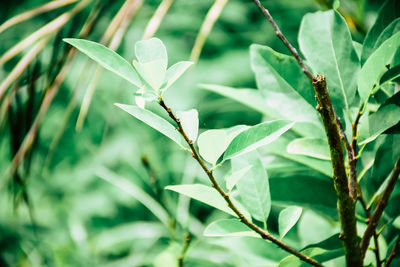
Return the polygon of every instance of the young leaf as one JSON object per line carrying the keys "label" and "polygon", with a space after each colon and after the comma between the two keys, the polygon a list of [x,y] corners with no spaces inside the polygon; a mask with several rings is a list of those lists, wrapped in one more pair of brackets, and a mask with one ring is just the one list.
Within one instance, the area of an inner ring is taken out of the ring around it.
{"label": "young leaf", "polygon": [[323,139],[309,138],[299,138],[292,141],[291,141],[287,147],[287,152],[293,154],[305,155],[311,157],[326,160],[330,160],[329,146],[328,145],[327,141]]}
{"label": "young leaf", "polygon": [[162,60],[157,60],[149,62],[143,63],[133,60],[133,65],[140,76],[145,82],[147,84],[151,87],[147,89],[153,89],[156,94],[158,95],[159,93],[159,89],[163,83],[164,81],[165,74],[165,70],[162,64]]}
{"label": "young leaf", "polygon": [[252,167],[253,166],[248,166],[236,171],[231,174],[225,178],[226,182],[226,186],[229,191],[232,191],[233,188],[241,178],[245,176]]}
{"label": "young leaf", "polygon": [[173,65],[167,69],[165,77],[165,82],[166,84],[162,89],[163,92],[171,86],[189,67],[193,65],[193,62],[189,61],[182,61]]}
{"label": "young leaf", "polygon": [[208,225],[204,231],[204,236],[212,237],[235,236],[244,236],[255,237],[260,238],[260,236],[248,227],[236,219],[223,219],[213,222]]}
{"label": "young leaf", "polygon": [[346,22],[340,14],[334,11],[327,11],[325,12],[318,12],[305,15],[301,23],[299,34],[299,41],[300,49],[315,72],[326,75],[329,90],[332,101],[336,108],[344,108],[348,109],[354,98],[356,92],[357,74],[360,68],[359,59],[353,47],[350,32],[347,26]]}
{"label": "young leaf", "polygon": [[243,156],[232,159],[232,164],[233,172],[252,166],[245,178],[241,179],[237,182],[236,187],[238,190],[240,199],[245,207],[250,213],[252,217],[259,221],[264,222],[265,226],[269,215],[271,207],[271,199],[269,189],[268,177],[264,167],[260,159],[257,151],[245,154]]}
{"label": "young leaf", "polygon": [[302,212],[302,207],[291,206],[286,208],[280,212],[278,221],[279,223],[279,233],[281,240],[297,222],[300,217]]}
{"label": "young leaf", "polygon": [[199,153],[205,160],[213,165],[215,165],[220,156],[222,155],[229,144],[228,141],[228,136],[225,130],[221,129],[215,130],[209,130],[204,132],[199,136],[198,141]]}
{"label": "young leaf", "polygon": [[374,24],[368,32],[363,44],[363,49],[361,59],[362,65],[374,51],[377,47],[376,48],[376,43],[379,37],[384,30],[394,19],[399,18],[400,14],[400,2],[397,0],[387,0],[382,6],[379,11],[378,16]]}
{"label": "young leaf", "polygon": [[118,107],[140,120],[161,133],[168,137],[179,145],[183,148],[187,146],[185,142],[177,130],[169,122],[148,110],[137,107],[138,106],[119,104],[114,104]]}
{"label": "young leaf", "polygon": [[[237,215],[229,208],[224,199],[216,190],[211,187],[205,185],[199,184],[189,184],[187,185],[174,185],[165,187],[165,189],[174,191],[192,198],[202,202],[208,205],[216,208],[220,210],[229,214],[237,217]],[[251,218],[247,211],[244,210],[239,203],[232,198],[233,204],[238,207],[240,211],[244,214],[246,218]]]}
{"label": "young leaf", "polygon": [[192,109],[188,111],[185,111],[177,112],[177,117],[178,117],[183,128],[189,139],[190,140],[194,142],[196,141],[198,133],[199,121],[198,116],[198,112],[196,109]]}
{"label": "young leaf", "polygon": [[98,63],[103,67],[113,72],[124,79],[128,81],[139,88],[142,86],[142,82],[132,66],[122,57],[112,50],[100,44],[91,41],[79,39],[75,39],[65,38],[64,41],[70,44],[94,60]]}
{"label": "young leaf", "polygon": [[385,41],[368,59],[365,63],[361,70],[359,74],[358,81],[358,89],[360,97],[363,102],[367,100],[370,93],[374,86],[378,85],[379,80],[382,75],[386,69],[386,65],[389,64],[393,56],[400,45],[400,32],[398,32],[390,38]]}
{"label": "young leaf", "polygon": [[272,121],[261,123],[252,127],[242,132],[235,137],[229,145],[225,152],[224,157],[224,161],[240,155],[254,150],[260,147],[272,142],[280,136],[291,128],[294,124],[293,122],[281,120]]}

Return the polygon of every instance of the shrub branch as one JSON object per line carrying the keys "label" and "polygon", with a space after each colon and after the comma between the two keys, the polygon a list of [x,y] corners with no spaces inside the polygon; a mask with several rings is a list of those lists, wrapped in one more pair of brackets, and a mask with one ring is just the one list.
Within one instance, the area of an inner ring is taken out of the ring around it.
{"label": "shrub branch", "polygon": [[261,238],[271,241],[284,250],[294,255],[300,259],[314,266],[322,267],[323,265],[310,257],[296,250],[273,236],[267,231],[261,228],[246,218],[233,203],[230,197],[222,188],[218,183],[212,172],[206,165],[199,155],[194,145],[192,140],[189,139],[183,128],[179,119],[175,115],[172,111],[165,103],[160,96],[159,101],[160,106],[167,112],[169,116],[177,125],[177,129],[184,139],[189,146],[193,157],[199,164],[208,177],[211,183],[213,188],[223,197],[228,206],[238,217],[241,222],[250,228],[258,234],[259,234]]}
{"label": "shrub branch", "polygon": [[396,162],[395,166],[384,191],[376,206],[374,213],[372,215],[360,244],[362,258],[364,258],[369,244],[370,239],[374,233],[378,224],[378,222],[382,215],[384,210],[388,203],[389,198],[394,188],[400,173],[400,155]]}

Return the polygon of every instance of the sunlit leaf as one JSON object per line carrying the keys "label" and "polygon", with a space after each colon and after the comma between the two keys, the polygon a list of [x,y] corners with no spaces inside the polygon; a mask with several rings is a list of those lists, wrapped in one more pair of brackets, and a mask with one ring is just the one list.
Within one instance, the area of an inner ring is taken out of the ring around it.
{"label": "sunlit leaf", "polygon": [[287,151],[292,154],[306,155],[307,156],[320,159],[326,160],[330,160],[329,146],[326,140],[313,138],[299,138],[292,141],[291,141],[287,147]]}
{"label": "sunlit leaf", "polygon": [[210,237],[236,236],[244,236],[255,237],[260,238],[260,236],[248,227],[236,219],[222,219],[214,222],[213,222],[207,226],[204,232],[204,235]]}
{"label": "sunlit leaf", "polygon": [[189,61],[182,61],[175,64],[168,68],[166,72],[165,79],[166,84],[163,88],[162,86],[162,91],[164,91],[170,87],[177,79],[179,79],[188,68],[193,65],[193,62]]}
{"label": "sunlit leaf", "polygon": [[280,238],[283,238],[289,231],[297,222],[300,217],[302,212],[302,208],[294,206],[291,206],[286,208],[280,212],[278,221]]}
{"label": "sunlit leaf", "polygon": [[229,145],[224,155],[224,161],[240,155],[254,150],[262,146],[264,146],[272,142],[280,136],[291,128],[294,124],[293,122],[281,120],[273,121],[261,123],[252,127],[242,132],[235,137]]}
{"label": "sunlit leaf", "polygon": [[225,178],[226,182],[226,186],[229,191],[231,191],[233,188],[241,178],[245,176],[252,167],[253,166],[248,166],[233,172]]}
{"label": "sunlit leaf", "polygon": [[131,105],[115,104],[117,106],[128,113],[150,126],[171,139],[183,148],[187,146],[184,141],[180,134],[175,127],[170,124],[169,122],[148,110],[135,106]]}
{"label": "sunlit leaf", "polygon": [[124,79],[128,81],[139,88],[142,84],[142,83],[138,75],[132,66],[122,57],[112,50],[100,44],[91,41],[79,39],[73,39],[65,38],[64,41],[72,45],[85,54],[94,60],[98,63],[103,67],[113,72]]}
{"label": "sunlit leaf", "polygon": [[352,39],[345,20],[340,14],[334,11],[328,11],[324,12],[320,12],[304,15],[300,28],[299,35],[299,44],[302,52],[316,74],[324,74],[327,78],[328,89],[333,103],[335,104],[335,108],[344,108],[348,109],[354,98],[356,92],[357,74],[360,68],[359,60],[352,44]]}

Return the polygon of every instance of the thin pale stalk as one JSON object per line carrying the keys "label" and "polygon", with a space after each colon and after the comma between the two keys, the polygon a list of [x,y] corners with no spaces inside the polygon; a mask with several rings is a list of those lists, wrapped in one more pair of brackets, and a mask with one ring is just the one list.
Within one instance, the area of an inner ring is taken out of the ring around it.
{"label": "thin pale stalk", "polygon": [[149,21],[144,31],[142,38],[142,40],[148,39],[154,36],[158,29],[163,19],[167,13],[174,1],[175,0],[163,0],[159,6],[158,7],[154,14]]}
{"label": "thin pale stalk", "polygon": [[22,13],[15,16],[9,19],[2,24],[0,26],[0,34],[7,29],[13,26],[43,13],[71,4],[77,2],[77,0],[56,0],[42,5],[38,7]]}
{"label": "thin pale stalk", "polygon": [[184,267],[184,258],[187,251],[189,247],[191,239],[189,234],[186,234],[185,236],[184,243],[182,247],[182,250],[178,258],[178,266],[180,267]]}
{"label": "thin pale stalk", "polygon": [[199,58],[205,42],[211,31],[215,23],[219,17],[224,7],[228,1],[229,0],[215,0],[214,4],[212,6],[207,13],[199,32],[197,36],[193,47],[191,52],[190,59],[191,61],[196,62]]}
{"label": "thin pale stalk", "polygon": [[227,204],[230,209],[236,214],[240,221],[258,234],[259,234],[261,238],[268,240],[272,242],[284,250],[294,255],[300,259],[314,266],[323,266],[323,265],[310,257],[294,249],[285,243],[271,235],[269,232],[261,228],[255,224],[245,217],[233,203],[229,195],[222,188],[217,181],[213,174],[212,170],[209,169],[199,155],[199,154],[192,141],[188,137],[182,126],[180,121],[175,115],[172,111],[165,103],[160,96],[159,101],[160,106],[167,112],[169,116],[177,125],[177,129],[184,139],[189,146],[193,157],[198,163],[208,177],[211,183],[213,188],[221,195]]}

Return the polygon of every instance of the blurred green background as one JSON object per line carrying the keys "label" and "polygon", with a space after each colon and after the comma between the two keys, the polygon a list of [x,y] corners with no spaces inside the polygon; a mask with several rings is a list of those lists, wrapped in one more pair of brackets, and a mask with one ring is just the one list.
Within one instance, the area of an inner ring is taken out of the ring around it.
{"label": "blurred green background", "polygon": [[[207,181],[194,161],[163,136],[115,107],[113,103],[133,104],[135,88],[111,73],[97,70],[97,81],[93,80],[98,66],[79,52],[70,61],[67,55],[70,48],[61,38],[80,37],[110,45],[112,39],[121,38],[116,51],[131,62],[134,56],[134,43],[142,38],[151,18],[160,19],[161,23],[154,35],[164,41],[168,51],[170,65],[178,61],[190,59],[195,40],[203,36],[205,42],[195,66],[178,81],[166,94],[166,101],[175,110],[198,109],[201,129],[223,128],[239,124],[253,125],[263,120],[260,114],[235,102],[200,89],[197,84],[210,83],[236,87],[256,88],[249,61],[249,46],[254,43],[267,45],[282,53],[288,53],[253,2],[246,0],[229,0],[223,8],[209,34],[199,34],[203,23],[209,23],[205,15],[215,3],[224,1],[203,0],[199,1],[162,1],[149,0],[135,1],[88,0],[76,2],[39,14],[0,32],[0,56],[4,57],[19,41],[27,45],[17,55],[0,63],[0,82],[4,83],[20,60],[39,41],[26,38],[47,23],[77,8],[76,12],[66,20],[65,24],[43,35],[46,40],[41,51],[36,54],[8,87],[0,102],[0,266],[170,266],[171,255],[179,255],[187,232],[193,237],[185,259],[186,266],[269,266],[287,254],[266,243],[261,245],[256,239],[206,238],[201,235],[206,224],[222,215],[218,211],[163,190],[166,185]],[[329,9],[333,4],[327,0],[268,0],[263,2],[290,41],[297,46],[297,34],[302,16],[308,12]],[[355,40],[361,42],[374,21],[381,1],[342,0],[340,11],[347,21]],[[0,24],[17,15],[47,3],[39,0],[1,1],[0,8]],[[169,225],[163,224],[153,215],[149,196],[168,212]],[[107,39],[104,34],[121,9],[125,18]],[[50,101],[48,108],[39,113],[47,96]],[[170,5],[164,16],[154,11]],[[12,160],[21,159],[15,170]],[[23,157],[18,154],[26,144]],[[38,128],[32,127],[39,116]],[[24,143],[31,138],[33,144]],[[116,181],[129,183],[120,185]]]}

